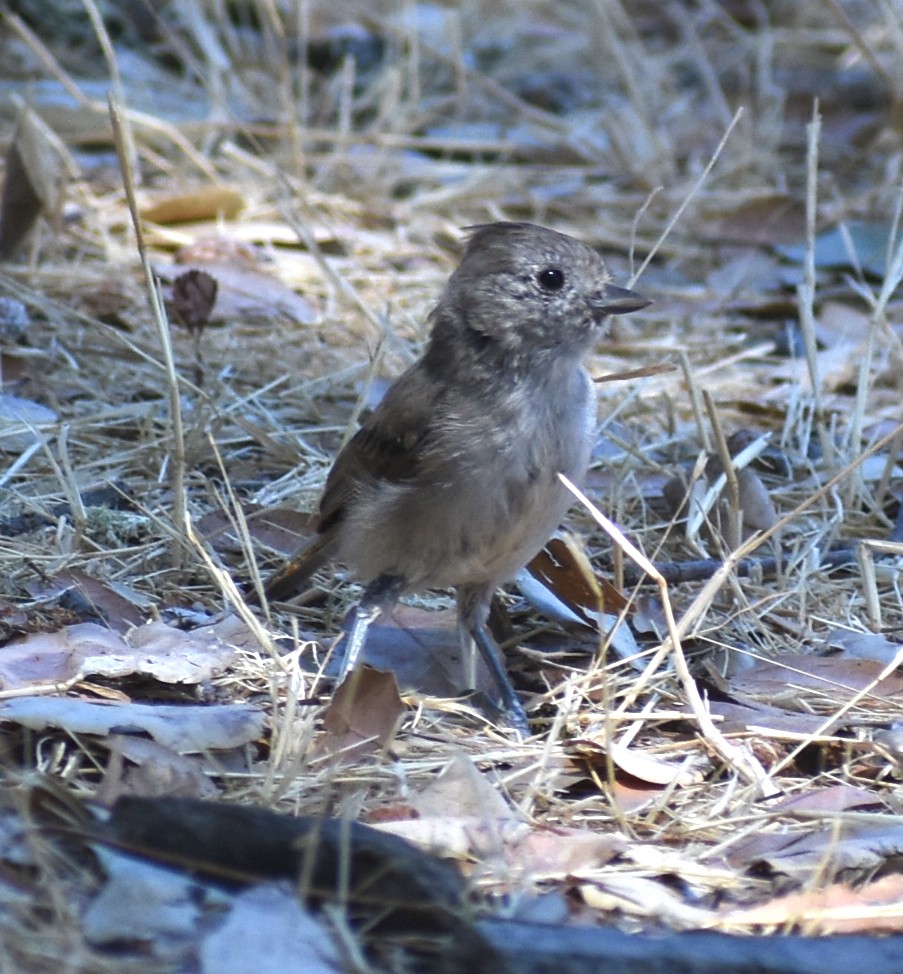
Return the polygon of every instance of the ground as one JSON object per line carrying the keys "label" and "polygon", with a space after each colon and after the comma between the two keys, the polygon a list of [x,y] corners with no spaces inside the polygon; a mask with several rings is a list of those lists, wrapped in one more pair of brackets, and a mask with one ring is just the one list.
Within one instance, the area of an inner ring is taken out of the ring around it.
{"label": "ground", "polygon": [[[83,6],[60,1],[54,18],[13,2],[0,10],[0,139],[6,179],[0,225],[2,616],[0,715],[12,812],[48,778],[75,800],[182,794],[298,815],[348,817],[395,832],[460,864],[486,911],[544,908],[564,922],[751,933],[897,930],[900,922],[897,852],[900,593],[900,375],[902,5],[855,2],[655,4],[642,2],[272,3]],[[615,533],[577,501],[551,560],[502,596],[508,667],[533,722],[525,742],[495,724],[483,696],[466,697],[446,595],[426,592],[376,632],[371,662],[396,671],[401,694],[380,675],[336,697],[327,655],[359,590],[338,566],[324,571],[302,601],[261,611],[245,597],[310,528],[331,458],[388,384],[423,348],[429,312],[460,253],[464,227],[499,219],[536,221],[574,235],[602,251],[616,281],[654,299],[649,309],[617,320],[588,363],[598,381],[599,439],[585,492]],[[181,731],[165,743],[128,711],[161,750],[144,756],[116,724],[44,709],[48,701],[244,708],[242,729],[217,744]],[[28,914],[31,933],[11,953],[34,969],[82,935],[79,910],[52,899]],[[103,944],[79,953],[80,970],[106,969]],[[608,629],[623,611],[620,635],[598,634],[601,596]],[[54,916],[40,950],[28,937]],[[41,869],[92,895],[42,858]]]}

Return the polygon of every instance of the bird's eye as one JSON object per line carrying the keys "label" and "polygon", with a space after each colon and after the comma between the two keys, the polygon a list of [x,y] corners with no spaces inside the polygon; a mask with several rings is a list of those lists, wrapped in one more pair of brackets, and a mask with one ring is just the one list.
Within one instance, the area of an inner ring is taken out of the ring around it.
{"label": "bird's eye", "polygon": [[561,290],[565,282],[565,277],[564,272],[557,268],[551,267],[538,272],[536,276],[536,281],[542,289],[548,292],[555,292]]}

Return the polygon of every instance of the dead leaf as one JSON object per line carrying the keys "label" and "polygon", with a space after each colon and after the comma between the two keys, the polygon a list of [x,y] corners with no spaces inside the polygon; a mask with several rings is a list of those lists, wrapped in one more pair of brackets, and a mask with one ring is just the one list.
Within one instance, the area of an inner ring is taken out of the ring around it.
{"label": "dead leaf", "polygon": [[517,576],[517,584],[526,599],[543,614],[567,625],[580,625],[605,634],[610,648],[621,659],[639,656],[640,650],[627,623],[618,616],[628,605],[628,601],[610,582],[596,576],[579,541],[566,532],[558,532]]}
{"label": "dead leaf", "polygon": [[699,227],[710,239],[734,242],[745,245],[754,244],[776,245],[795,243],[805,230],[805,216],[804,207],[798,199],[782,193],[765,192],[751,199],[744,196],[736,205],[719,213],[713,212]]}
{"label": "dead leaf", "polygon": [[200,330],[209,320],[216,301],[218,286],[216,279],[209,274],[195,269],[190,270],[176,278],[172,285],[171,295],[166,307],[174,321],[193,332]]}
{"label": "dead leaf", "polygon": [[[880,278],[885,275],[892,226],[889,220],[881,220],[872,222],[852,220],[842,225],[833,227],[818,234],[815,239],[814,256],[816,268],[853,269],[857,266],[873,276]],[[802,264],[806,260],[807,244],[803,241],[791,246],[782,246],[778,248],[786,259]]]}
{"label": "dead leaf", "polygon": [[191,193],[170,196],[144,208],[140,214],[142,219],[149,222],[162,225],[202,220],[235,219],[245,206],[244,197],[238,190],[224,186],[204,186]]}
{"label": "dead leaf", "polygon": [[63,729],[69,733],[108,736],[112,731],[149,734],[157,742],[180,754],[204,752],[209,749],[229,749],[247,744],[261,736],[266,716],[261,709],[243,704],[216,706],[174,705],[150,705],[131,703],[96,703],[73,698],[45,696],[31,696],[0,700],[0,719],[41,731],[49,727]]}
{"label": "dead leaf", "polygon": [[[803,739],[815,734],[824,724],[824,718],[810,713],[786,710],[754,700],[726,701],[713,698],[707,701],[708,708],[713,717],[721,718],[719,726],[724,733],[734,733],[738,731],[746,731],[763,736],[776,736],[784,740],[790,735]],[[689,717],[693,712],[687,706],[685,711]]]}
{"label": "dead leaf", "polygon": [[652,917],[676,929],[691,929],[700,927],[711,921],[712,911],[690,906],[676,893],[669,889],[660,881],[638,876],[612,874],[596,879],[591,883],[585,882],[579,886],[579,892],[589,907],[606,912],[619,911],[633,916]]}
{"label": "dead leaf", "polygon": [[530,826],[524,822],[510,818],[507,814],[505,818],[498,820],[483,818],[443,816],[381,822],[374,826],[381,831],[403,838],[426,850],[432,851],[441,850],[443,856],[467,860],[481,861],[490,858],[498,859],[506,845],[515,843],[530,831]]}
{"label": "dead leaf", "polygon": [[876,818],[874,823],[839,824],[835,827],[804,831],[762,832],[730,849],[727,860],[738,868],[753,868],[789,876],[800,882],[805,882],[815,875],[831,878],[843,874],[856,877],[870,874],[890,860],[903,855],[903,827]]}
{"label": "dead leaf", "polygon": [[799,793],[769,803],[769,810],[783,813],[804,812],[838,812],[853,808],[885,807],[886,803],[880,796],[863,788],[847,784],[838,784],[823,788],[809,788]]}
{"label": "dead leaf", "polygon": [[499,819],[514,817],[510,808],[499,793],[479,770],[471,758],[463,754],[455,754],[439,775],[422,790],[411,798],[411,804],[421,818],[434,817],[449,817]]}
{"label": "dead leaf", "polygon": [[77,568],[72,568],[60,572],[50,578],[48,583],[32,587],[32,594],[43,599],[58,598],[69,589],[75,589],[110,629],[121,634],[143,624],[151,610],[151,603],[121,583],[112,583],[96,578]]}
{"label": "dead leaf", "polygon": [[424,849],[465,860],[476,860],[483,863],[488,871],[504,875],[508,882],[513,874],[522,882],[563,880],[573,875],[601,868],[622,852],[627,843],[621,834],[603,834],[595,831],[562,827],[537,829],[520,820],[506,808],[502,817],[494,818],[488,810],[482,815],[437,814],[414,819],[380,822],[376,827],[414,842]]}
{"label": "dead leaf", "polygon": [[315,757],[331,755],[343,762],[360,759],[364,755],[375,753],[385,748],[394,737],[401,716],[405,709],[393,674],[366,666],[360,666],[355,668],[337,688],[323,716],[324,732],[315,746]]}
{"label": "dead leaf", "polygon": [[885,666],[892,662],[903,650],[903,645],[893,642],[880,633],[859,632],[846,629],[833,629],[825,636],[825,644],[833,650],[839,650],[838,658],[857,659],[866,659],[875,661]]}
{"label": "dead leaf", "polygon": [[50,130],[35,112],[27,107],[21,114],[6,160],[6,176],[0,206],[0,260],[8,260],[22,243],[41,213],[54,214],[59,211],[65,167],[57,143]]}
{"label": "dead leaf", "polygon": [[[247,504],[243,510],[250,538],[262,546],[288,555],[299,547],[302,542],[311,537],[315,530],[317,515],[286,508],[259,507]],[[232,518],[222,511],[213,511],[200,517],[195,527],[205,540],[211,542],[218,551],[242,551]]]}
{"label": "dead leaf", "polygon": [[34,633],[12,641],[0,651],[0,682],[4,690],[67,682],[78,676],[98,676],[115,679],[139,673],[167,683],[197,684],[204,681],[226,668],[234,655],[234,650],[203,629],[189,632],[174,629],[161,622],[153,622],[132,630],[126,637],[95,623],[80,623],[55,632]]}
{"label": "dead leaf", "polygon": [[219,796],[219,790],[208,775],[208,762],[200,756],[179,754],[153,741],[142,737],[112,734],[104,741],[110,750],[111,758],[107,765],[103,778],[94,796],[97,801],[109,807],[122,795],[190,797],[211,799]]}
{"label": "dead leaf", "polygon": [[[400,604],[388,615],[383,615],[368,628],[366,644],[361,653],[361,661],[378,669],[391,670],[401,688],[437,697],[454,697],[466,690],[488,691],[494,684],[482,658],[477,660],[476,687],[464,687],[462,656],[456,611],[452,609],[430,610]],[[344,642],[338,647],[340,655]]]}
{"label": "dead leaf", "polygon": [[35,430],[54,425],[58,422],[58,416],[54,411],[39,403],[6,393],[0,393],[0,450],[13,453],[22,453],[41,439]]}
{"label": "dead leaf", "polygon": [[550,592],[567,609],[567,614],[562,614],[563,621],[580,623],[596,630],[602,611],[618,614],[627,606],[628,602],[614,587],[595,576],[586,554],[577,539],[563,531],[550,539],[524,570]]}
{"label": "dead leaf", "polygon": [[337,937],[326,921],[317,918],[304,908],[293,890],[273,885],[257,885],[233,895],[230,908],[223,922],[205,934],[200,947],[200,974],[242,974],[261,969],[261,959],[265,958],[266,969],[273,971],[302,971],[306,974],[341,974],[349,969],[344,952],[340,949]]}
{"label": "dead leaf", "polygon": [[[837,708],[877,679],[884,668],[884,664],[866,659],[851,659],[786,653],[769,660],[760,660],[753,667],[733,675],[729,682],[731,691],[792,710],[802,709],[802,697],[804,693],[808,701],[819,701],[826,707]],[[903,675],[891,674],[875,686],[862,703],[866,705],[871,701],[890,701],[903,696]]]}
{"label": "dead leaf", "polygon": [[507,851],[507,859],[511,866],[534,882],[568,879],[603,867],[622,852],[628,844],[624,836],[617,833],[602,833],[588,829],[560,828],[533,829]]}
{"label": "dead leaf", "polygon": [[258,265],[258,253],[253,246],[232,236],[221,234],[212,234],[205,236],[200,236],[174,254],[175,264],[200,265],[218,263],[236,264],[253,268]]}
{"label": "dead leaf", "polygon": [[[24,334],[31,324],[32,319],[28,309],[24,303],[11,297],[0,297],[0,342],[12,344],[18,341]],[[2,373],[4,382],[10,381],[11,376],[4,365]]]}
{"label": "dead leaf", "polygon": [[572,753],[591,757],[595,760],[607,753],[618,768],[636,779],[655,785],[663,786],[675,783],[680,787],[686,787],[700,783],[703,779],[702,772],[685,764],[677,765],[660,759],[649,753],[613,742],[608,744],[583,736],[570,742]]}
{"label": "dead leaf", "polygon": [[842,884],[834,884],[822,889],[807,890],[779,897],[753,907],[723,910],[710,925],[718,928],[761,927],[801,928],[807,935],[829,936],[838,934],[903,932],[903,876],[892,873],[858,889]]}
{"label": "dead leaf", "polygon": [[744,532],[770,530],[778,522],[778,516],[769,491],[757,473],[749,468],[744,468],[737,472],[739,502]]}
{"label": "dead leaf", "polygon": [[[245,327],[273,327],[275,319],[282,319],[292,323],[313,324],[318,316],[311,303],[277,277],[258,268],[220,262],[199,265],[188,270],[204,272],[216,280],[217,287],[216,302],[211,311],[210,323],[239,323]],[[173,276],[171,267],[155,269],[162,280],[169,280]]]}

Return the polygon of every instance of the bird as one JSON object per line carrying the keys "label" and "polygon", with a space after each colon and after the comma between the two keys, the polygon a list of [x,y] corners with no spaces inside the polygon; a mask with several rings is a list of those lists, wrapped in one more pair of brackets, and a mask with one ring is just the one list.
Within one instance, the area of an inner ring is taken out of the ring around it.
{"label": "bird", "polygon": [[522,734],[530,733],[525,711],[507,675],[501,652],[487,626],[492,595],[540,551],[559,525],[572,499],[558,475],[580,484],[588,467],[596,422],[595,392],[582,360],[606,331],[609,316],[638,311],[652,302],[614,282],[604,260],[592,247],[566,234],[530,223],[501,221],[468,228],[464,252],[428,319],[430,331],[422,356],[399,377],[334,460],[321,498],[316,532],[263,585],[267,602],[289,599],[303,591],[314,571],[329,561],[343,563],[365,587],[348,627],[342,676],[351,672],[365,643],[368,626],[406,595],[427,589],[455,589],[461,644],[472,653],[475,645],[492,675],[503,720]]}

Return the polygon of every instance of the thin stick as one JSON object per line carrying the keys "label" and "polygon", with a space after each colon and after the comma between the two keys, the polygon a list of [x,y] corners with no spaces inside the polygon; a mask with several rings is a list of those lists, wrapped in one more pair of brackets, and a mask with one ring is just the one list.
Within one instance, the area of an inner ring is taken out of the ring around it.
{"label": "thin stick", "polygon": [[824,420],[824,410],[818,361],[814,306],[816,287],[815,248],[815,235],[817,212],[818,149],[821,129],[821,121],[817,100],[813,107],[812,121],[807,125],[806,236],[806,247],[803,279],[798,288],[799,320],[809,375],[816,427],[822,452],[829,470],[834,466],[834,448]]}
{"label": "thin stick", "polygon": [[173,499],[172,517],[173,529],[172,561],[175,568],[181,565],[188,544],[187,523],[187,500],[185,486],[185,447],[180,395],[179,378],[176,370],[171,340],[171,332],[161,294],[154,277],[143,235],[134,190],[134,181],[131,165],[133,141],[128,121],[123,125],[124,115],[111,96],[109,110],[130,216],[136,236],[136,241],[147,287],[152,315],[157,328],[166,376],[171,428],[169,475]]}
{"label": "thin stick", "polygon": [[656,254],[692,200],[697,194],[708,177],[724,148],[729,137],[741,118],[743,111],[742,107],[737,110],[720,141],[702,172],[661,233],[637,271],[630,276],[627,287],[632,287]]}
{"label": "thin stick", "polygon": [[732,549],[740,544],[742,514],[740,508],[740,495],[738,478],[713,400],[708,390],[703,390],[703,397],[707,413],[712,429],[716,447],[726,481],[726,494],[729,510],[729,523],[726,539],[728,547]]}

